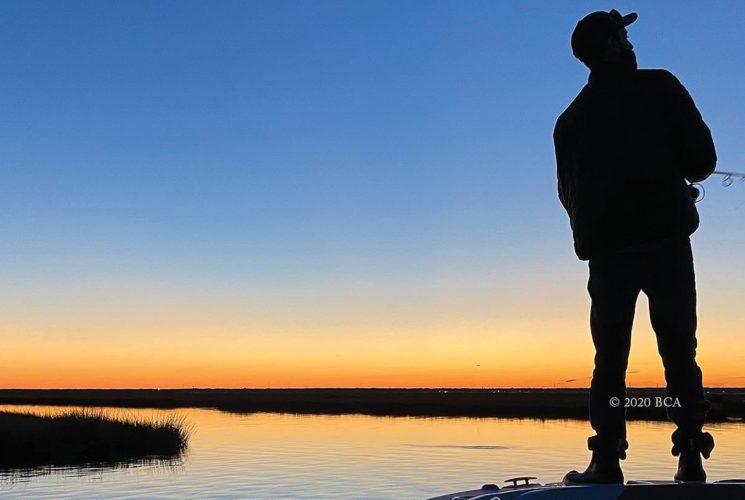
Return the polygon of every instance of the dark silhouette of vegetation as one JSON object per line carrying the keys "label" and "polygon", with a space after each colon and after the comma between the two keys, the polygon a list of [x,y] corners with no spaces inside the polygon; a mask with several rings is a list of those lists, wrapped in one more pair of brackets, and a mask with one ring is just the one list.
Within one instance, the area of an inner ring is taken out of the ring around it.
{"label": "dark silhouette of vegetation", "polygon": [[[565,418],[588,419],[587,389],[352,389],[189,389],[167,390],[0,390],[0,404],[24,404],[145,408],[170,408],[189,407],[210,408],[239,413],[268,412],[307,414],[362,414],[388,416],[467,416],[533,418]],[[712,405],[708,415],[708,421],[744,420],[745,415],[745,389],[709,388],[706,394]],[[664,389],[648,388],[629,388],[628,397],[651,397],[651,407],[645,408],[636,407],[628,408],[628,420],[667,420],[665,408],[655,406],[654,397],[664,397]]]}
{"label": "dark silhouette of vegetation", "polygon": [[27,413],[0,412],[0,469],[30,468],[44,466],[116,465],[120,463],[173,458],[180,455],[187,448],[189,431],[183,421],[177,418],[156,421],[128,418],[110,418],[95,410],[75,410],[52,416],[40,416]]}

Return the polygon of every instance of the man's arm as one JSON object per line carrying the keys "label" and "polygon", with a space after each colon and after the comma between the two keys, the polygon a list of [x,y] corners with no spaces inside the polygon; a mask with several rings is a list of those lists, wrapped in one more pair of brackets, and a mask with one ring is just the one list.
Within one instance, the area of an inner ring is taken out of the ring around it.
{"label": "man's arm", "polygon": [[676,143],[675,147],[680,148],[680,169],[683,176],[690,182],[696,182],[704,180],[714,171],[717,159],[714,145],[710,130],[703,120],[689,93],[676,77],[665,70],[667,91],[671,105],[670,110],[672,117],[673,139]]}
{"label": "man's arm", "polygon": [[565,163],[567,160],[567,154],[564,149],[562,134],[560,129],[561,117],[557,122],[553,134],[553,138],[557,168],[557,188],[559,200],[567,213],[571,214],[571,199],[568,192],[565,176],[567,168]]}

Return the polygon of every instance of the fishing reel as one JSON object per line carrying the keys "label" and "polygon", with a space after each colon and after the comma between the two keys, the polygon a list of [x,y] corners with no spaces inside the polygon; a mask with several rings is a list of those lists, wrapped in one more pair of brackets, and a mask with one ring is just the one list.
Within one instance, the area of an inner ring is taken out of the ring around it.
{"label": "fishing reel", "polygon": [[703,186],[698,183],[690,183],[688,187],[690,195],[694,202],[697,203],[704,199],[705,195],[705,190],[704,192]]}
{"label": "fishing reel", "polygon": [[[745,182],[745,173],[718,171],[714,171],[713,175],[723,176],[722,183],[723,187],[728,187],[732,185],[735,179],[739,179],[740,184],[741,183]],[[697,203],[703,200],[705,196],[705,191],[702,184],[698,183],[692,183],[688,185],[689,192],[695,203]]]}

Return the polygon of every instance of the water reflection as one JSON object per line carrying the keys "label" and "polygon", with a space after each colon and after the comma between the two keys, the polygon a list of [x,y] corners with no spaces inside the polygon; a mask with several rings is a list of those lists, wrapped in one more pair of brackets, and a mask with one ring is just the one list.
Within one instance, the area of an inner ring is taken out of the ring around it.
{"label": "water reflection", "polygon": [[447,448],[470,449],[495,450],[496,449],[509,449],[505,446],[493,445],[455,445],[433,444],[428,445],[424,444],[404,444],[404,446],[422,447],[429,448]]}
{"label": "water reflection", "polygon": [[140,459],[107,463],[81,465],[77,466],[44,466],[28,468],[0,468],[0,485],[12,485],[31,481],[33,478],[46,475],[54,475],[62,477],[83,477],[88,478],[101,476],[105,473],[131,468],[146,467],[152,472],[159,471],[163,474],[174,474],[184,470],[184,461],[182,457],[159,457],[155,456]]}
{"label": "water reflection", "polygon": [[[151,464],[109,469],[59,470],[0,483],[0,497],[80,498],[125,497],[213,498],[219,496],[233,498],[322,498],[337,497],[370,498],[424,498],[521,475],[538,475],[540,483],[559,480],[568,469],[585,466],[589,457],[585,442],[591,432],[587,421],[573,421],[483,418],[455,418],[381,417],[353,415],[232,414],[203,409],[170,410],[126,410],[137,418],[181,414],[193,427],[189,451],[175,467]],[[672,424],[665,422],[629,422],[629,458],[622,463],[627,479],[671,479],[678,460],[670,454]],[[707,468],[711,481],[745,476],[742,466],[745,436],[743,424],[708,425],[718,442]],[[59,411],[59,407],[4,407],[0,409],[41,413]]]}

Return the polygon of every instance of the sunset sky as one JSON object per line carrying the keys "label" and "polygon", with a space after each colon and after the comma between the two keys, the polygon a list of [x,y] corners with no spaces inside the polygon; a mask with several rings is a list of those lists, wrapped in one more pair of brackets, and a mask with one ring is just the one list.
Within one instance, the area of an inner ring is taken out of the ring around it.
{"label": "sunset sky", "polygon": [[[568,219],[557,199],[552,132],[555,120],[587,80],[587,70],[571,54],[569,38],[576,21],[593,10],[637,11],[640,19],[628,29],[640,67],[669,69],[686,85],[713,133],[722,170],[745,171],[745,56],[745,2],[419,1],[129,1],[2,2],[0,15],[0,388],[104,387],[587,387],[591,373],[593,350],[588,328],[587,265],[574,256]],[[699,206],[703,225],[693,238],[699,297],[699,359],[707,386],[745,386],[745,183],[725,188],[713,177]],[[665,385],[643,295],[638,304],[628,379],[630,386]]]}

